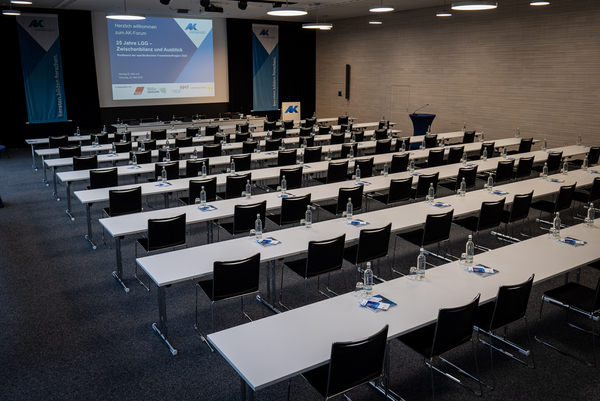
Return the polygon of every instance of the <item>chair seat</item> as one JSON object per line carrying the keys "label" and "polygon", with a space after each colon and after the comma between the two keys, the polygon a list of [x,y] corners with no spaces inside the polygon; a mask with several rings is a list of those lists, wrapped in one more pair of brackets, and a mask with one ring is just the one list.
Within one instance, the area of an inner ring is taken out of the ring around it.
{"label": "chair seat", "polygon": [[503,210],[501,216],[501,221],[504,223],[508,223],[510,218],[511,212],[507,210]]}
{"label": "chair seat", "polygon": [[[307,260],[306,258],[302,258],[302,259],[291,261],[287,261],[283,264],[286,266],[291,270],[297,274],[302,277],[304,277],[306,270],[306,264]],[[308,277],[312,277],[309,273]]]}
{"label": "chair seat", "polygon": [[219,223],[219,226],[229,233],[229,234],[234,235],[233,233],[233,229],[234,225],[233,222],[226,222],[222,223]]}
{"label": "chair seat", "polygon": [[462,227],[474,232],[477,231],[479,218],[478,216],[471,216],[464,218],[455,220],[454,223]]}
{"label": "chair seat", "polygon": [[573,200],[584,203],[586,203],[589,201],[590,195],[589,190],[588,192],[582,191],[577,191],[573,193]]}
{"label": "chair seat", "polygon": [[484,304],[479,305],[477,311],[474,325],[479,328],[486,331],[489,329],[494,312],[495,302],[489,302]]}
{"label": "chair seat", "polygon": [[357,259],[358,247],[358,243],[354,245],[352,245],[344,249],[344,259],[354,264],[355,263]]}
{"label": "chair seat", "polygon": [[545,200],[541,200],[531,204],[531,208],[539,210],[550,213],[554,212],[555,207],[555,203]]}
{"label": "chair seat", "polygon": [[368,195],[369,198],[377,201],[381,203],[388,204],[388,194],[385,194],[373,193]]}
{"label": "chair seat", "polygon": [[213,280],[204,280],[197,282],[197,284],[204,291],[208,298],[212,301],[213,299]]}
{"label": "chair seat", "polygon": [[324,365],[306,372],[302,373],[302,376],[322,395],[320,396],[326,397],[327,388],[329,371],[330,365],[326,364]]}
{"label": "chair seat", "polygon": [[337,209],[337,203],[333,203],[333,204],[320,205],[320,208],[332,214],[336,215]]}
{"label": "chair seat", "polygon": [[138,238],[136,242],[141,246],[145,249],[144,250],[148,252],[148,238]]}
{"label": "chair seat", "polygon": [[551,298],[565,304],[586,312],[594,312],[592,311],[596,290],[585,286],[575,282],[570,282],[564,285],[548,291],[544,293],[544,296]]}
{"label": "chair seat", "polygon": [[404,233],[397,234],[397,237],[401,238],[418,246],[421,246],[422,241],[424,232],[424,228],[420,228],[415,230]]}
{"label": "chair seat", "polygon": [[428,325],[401,336],[397,338],[403,343],[415,351],[428,358],[431,356],[432,350],[433,340],[436,328],[436,324],[435,322]]}

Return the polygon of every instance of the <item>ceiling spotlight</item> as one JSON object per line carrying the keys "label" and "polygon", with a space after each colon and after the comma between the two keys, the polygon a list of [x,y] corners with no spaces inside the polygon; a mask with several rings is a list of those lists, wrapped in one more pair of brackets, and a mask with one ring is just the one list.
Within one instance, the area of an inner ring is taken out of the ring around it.
{"label": "ceiling spotlight", "polygon": [[370,19],[369,24],[374,25],[381,25],[382,23],[382,21],[376,20],[371,20]]}
{"label": "ceiling spotlight", "polygon": [[451,8],[454,10],[464,10],[469,11],[486,10],[497,9],[497,2],[491,1],[480,0],[478,1],[469,1],[463,2],[453,3]]}
{"label": "ceiling spotlight", "polygon": [[238,3],[238,8],[241,10],[246,10],[247,6],[248,5],[247,0],[240,0]]}
{"label": "ceiling spotlight", "polygon": [[551,3],[548,1],[531,1],[530,4],[532,6],[543,6],[548,5]]}
{"label": "ceiling spotlight", "polygon": [[168,5],[169,4],[171,0],[160,0],[160,3],[164,5]]}
{"label": "ceiling spotlight", "polygon": [[124,0],[124,12],[122,13],[107,13],[106,16],[107,19],[124,20],[143,20],[146,18],[145,15],[141,14],[131,13],[127,13],[126,2],[126,0]]}
{"label": "ceiling spotlight", "polygon": [[371,12],[387,12],[394,11],[394,8],[389,6],[383,6],[382,1],[384,0],[381,0],[381,4],[378,6],[372,7],[368,10]]}

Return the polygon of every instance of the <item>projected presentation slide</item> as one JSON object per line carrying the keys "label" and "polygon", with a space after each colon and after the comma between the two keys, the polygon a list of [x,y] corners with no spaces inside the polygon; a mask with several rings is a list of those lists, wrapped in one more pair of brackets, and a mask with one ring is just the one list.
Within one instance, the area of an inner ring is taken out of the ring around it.
{"label": "projected presentation slide", "polygon": [[155,99],[197,97],[209,97],[215,95],[214,84],[213,34],[212,20],[173,18],[149,18],[139,22],[132,22],[108,20],[108,32],[113,100],[140,99]]}

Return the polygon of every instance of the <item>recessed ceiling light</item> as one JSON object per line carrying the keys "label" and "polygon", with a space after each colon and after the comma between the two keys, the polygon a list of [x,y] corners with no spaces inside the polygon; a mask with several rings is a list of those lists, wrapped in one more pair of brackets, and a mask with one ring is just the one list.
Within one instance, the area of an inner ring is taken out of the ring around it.
{"label": "recessed ceiling light", "polygon": [[369,24],[374,25],[381,25],[382,23],[382,21],[376,20],[371,20],[370,19]]}
{"label": "recessed ceiling light", "polygon": [[451,8],[454,10],[465,10],[469,11],[486,10],[497,9],[497,2],[493,1],[487,1],[481,0],[479,1],[469,1],[463,2],[453,3]]}
{"label": "recessed ceiling light", "polygon": [[6,16],[21,16],[20,11],[11,9],[7,9],[2,11],[2,14]]}
{"label": "recessed ceiling light", "polygon": [[26,5],[31,5],[32,3],[32,1],[20,0],[11,0],[11,4]]}
{"label": "recessed ceiling light", "polygon": [[389,12],[394,11],[394,8],[389,6],[383,6],[383,0],[381,0],[381,4],[378,6],[371,7],[369,10],[371,12]]}
{"label": "recessed ceiling light", "polygon": [[130,21],[135,20],[143,20],[146,18],[145,15],[141,14],[133,13],[127,13],[126,0],[124,0],[124,12],[122,13],[107,13],[106,16],[107,19],[122,20],[126,20]]}
{"label": "recessed ceiling light", "polygon": [[306,23],[302,24],[302,28],[307,29],[314,29],[327,30],[332,29],[332,24],[330,23],[323,23],[315,22],[313,23]]}
{"label": "recessed ceiling light", "polygon": [[436,13],[436,16],[439,17],[450,17],[453,15],[450,12],[446,11],[443,11]]}
{"label": "recessed ceiling light", "polygon": [[530,4],[532,6],[543,6],[548,5],[551,3],[548,1],[531,1]]}

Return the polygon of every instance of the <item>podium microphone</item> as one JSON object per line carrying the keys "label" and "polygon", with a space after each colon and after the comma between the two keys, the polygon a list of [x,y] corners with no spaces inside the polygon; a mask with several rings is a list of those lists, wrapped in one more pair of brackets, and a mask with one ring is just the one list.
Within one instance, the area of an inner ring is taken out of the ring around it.
{"label": "podium microphone", "polygon": [[414,111],[412,114],[415,115],[417,114],[417,110],[418,111],[430,105],[428,104],[427,104],[423,106]]}

